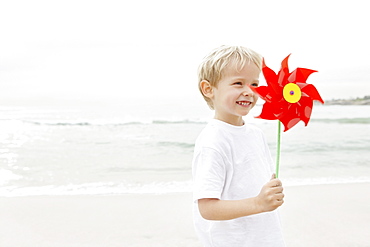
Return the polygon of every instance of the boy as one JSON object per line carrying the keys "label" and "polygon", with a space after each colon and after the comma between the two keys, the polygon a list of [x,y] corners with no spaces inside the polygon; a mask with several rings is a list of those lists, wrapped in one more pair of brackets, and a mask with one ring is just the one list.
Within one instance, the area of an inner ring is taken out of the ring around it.
{"label": "boy", "polygon": [[261,130],[249,124],[244,123],[242,117],[248,114],[256,103],[258,97],[251,88],[258,86],[261,69],[261,56],[252,50],[243,47],[233,46],[221,46],[206,57],[199,67],[199,89],[210,108],[215,110],[215,115],[198,137],[195,146],[193,162],[194,196],[194,223],[196,231],[200,239],[206,247],[280,247],[285,246],[281,231],[280,219],[278,213],[274,210],[283,204],[283,188],[280,180],[274,178],[272,170],[272,160],[263,134]]}

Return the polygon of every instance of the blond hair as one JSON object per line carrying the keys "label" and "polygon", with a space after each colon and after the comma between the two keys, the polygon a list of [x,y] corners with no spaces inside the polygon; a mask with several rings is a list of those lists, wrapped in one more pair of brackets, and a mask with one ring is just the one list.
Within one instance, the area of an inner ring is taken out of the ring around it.
{"label": "blond hair", "polygon": [[244,67],[247,62],[249,63],[252,61],[261,71],[262,61],[262,56],[256,52],[248,48],[240,46],[220,46],[212,51],[210,54],[205,57],[199,66],[198,71],[198,86],[201,93],[210,108],[213,109],[213,101],[204,95],[200,86],[201,82],[205,80],[209,82],[211,86],[217,88],[218,82],[222,79],[223,73],[226,67],[230,65],[234,65],[236,70],[240,70]]}

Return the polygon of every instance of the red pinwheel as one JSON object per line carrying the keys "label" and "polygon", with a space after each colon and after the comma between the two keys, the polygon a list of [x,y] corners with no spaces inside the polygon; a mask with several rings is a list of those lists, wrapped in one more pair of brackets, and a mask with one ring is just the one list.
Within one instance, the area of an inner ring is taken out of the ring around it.
{"label": "red pinwheel", "polygon": [[318,71],[302,68],[298,68],[290,73],[288,66],[288,59],[290,55],[288,55],[282,62],[280,71],[276,74],[273,70],[266,66],[263,59],[262,71],[268,85],[254,88],[253,89],[265,102],[263,106],[261,114],[257,118],[269,120],[278,120],[278,135],[277,146],[276,169],[276,177],[278,177],[279,172],[280,150],[280,144],[281,124],[282,122],[285,128],[284,132],[296,125],[299,121],[303,121],[307,127],[312,112],[313,100],[324,102],[314,85],[306,83],[307,78],[313,73]]}
{"label": "red pinwheel", "polygon": [[262,71],[268,85],[254,88],[254,91],[266,102],[263,106],[262,112],[257,118],[272,120],[280,120],[285,127],[284,132],[296,125],[299,121],[303,121],[307,127],[307,125],[310,119],[314,99],[324,103],[316,88],[311,84],[307,84],[306,81],[310,74],[318,71],[302,68],[298,68],[289,74],[288,62],[289,54],[282,62],[282,66],[278,74],[265,65],[264,59],[263,62]]}

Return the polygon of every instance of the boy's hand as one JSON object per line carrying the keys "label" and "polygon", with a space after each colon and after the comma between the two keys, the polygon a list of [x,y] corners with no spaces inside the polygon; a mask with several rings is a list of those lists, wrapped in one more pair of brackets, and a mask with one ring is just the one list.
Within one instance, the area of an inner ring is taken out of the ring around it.
{"label": "boy's hand", "polygon": [[275,174],[273,174],[271,180],[262,187],[261,191],[257,197],[256,198],[257,207],[263,212],[273,211],[274,210],[283,204],[284,202],[283,197],[284,199],[283,189],[281,181],[277,179]]}

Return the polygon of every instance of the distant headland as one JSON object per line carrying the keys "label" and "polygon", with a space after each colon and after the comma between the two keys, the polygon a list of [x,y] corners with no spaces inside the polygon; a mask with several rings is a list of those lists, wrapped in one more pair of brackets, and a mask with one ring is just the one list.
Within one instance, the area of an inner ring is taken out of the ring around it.
{"label": "distant headland", "polygon": [[367,96],[354,98],[352,99],[337,99],[327,100],[325,101],[325,105],[370,105],[370,95]]}

